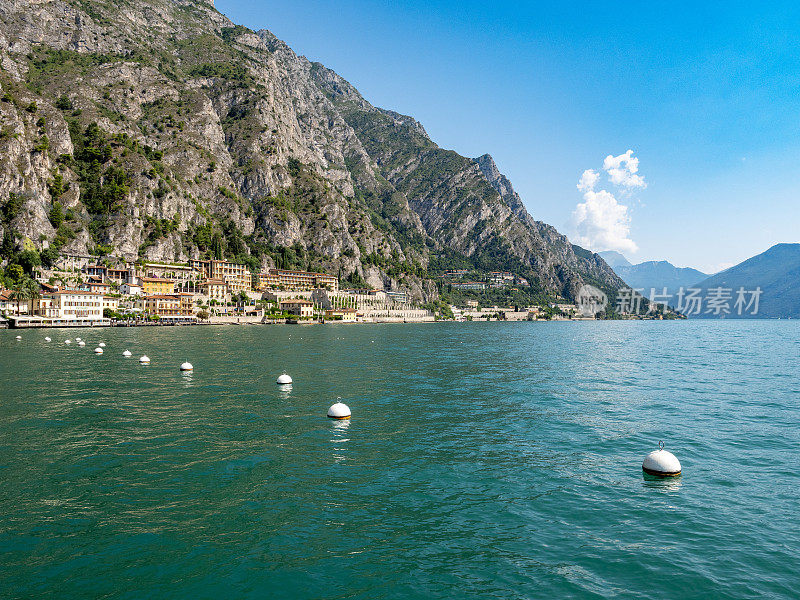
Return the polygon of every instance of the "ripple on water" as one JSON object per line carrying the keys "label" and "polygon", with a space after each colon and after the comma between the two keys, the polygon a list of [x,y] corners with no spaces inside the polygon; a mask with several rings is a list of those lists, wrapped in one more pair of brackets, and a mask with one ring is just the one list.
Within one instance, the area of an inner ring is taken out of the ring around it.
{"label": "ripple on water", "polygon": [[[792,322],[600,322],[329,327],[307,328],[301,337],[291,327],[151,328],[104,331],[106,344],[152,357],[147,369],[110,351],[101,358],[62,343],[68,332],[50,332],[55,342],[46,346],[43,332],[29,331],[19,343],[0,330],[0,524],[0,577],[12,596],[200,596],[273,597],[510,598],[542,597],[721,598],[794,597],[800,570],[796,455],[799,440],[797,324]],[[650,479],[641,474],[641,459],[662,439],[680,459],[685,473],[677,479]],[[330,422],[324,413],[338,396],[355,410],[352,421]],[[291,389],[275,389],[275,376],[285,370],[296,380]],[[197,367],[188,377],[177,370],[184,359]]]}

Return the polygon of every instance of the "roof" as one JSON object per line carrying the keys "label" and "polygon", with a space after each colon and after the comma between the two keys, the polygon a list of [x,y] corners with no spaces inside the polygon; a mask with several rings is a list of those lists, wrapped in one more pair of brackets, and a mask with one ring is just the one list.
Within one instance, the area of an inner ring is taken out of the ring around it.
{"label": "roof", "polygon": [[348,307],[346,308],[334,308],[327,312],[335,313],[339,312],[344,313],[356,313],[357,311],[358,310]]}
{"label": "roof", "polygon": [[279,274],[302,275],[321,276],[335,278],[335,276],[324,273],[316,272],[310,272],[298,270],[274,269],[270,269],[270,274]]}
{"label": "roof", "polygon": [[160,278],[156,277],[142,277],[139,279],[143,282],[155,282],[170,283],[174,283],[173,279]]}
{"label": "roof", "polygon": [[288,299],[280,302],[280,304],[294,304],[309,305],[313,305],[313,302],[303,299]]}
{"label": "roof", "polygon": [[209,278],[211,279],[206,279],[202,281],[200,285],[202,286],[207,285],[226,285],[226,283],[223,279],[215,278]]}
{"label": "roof", "polygon": [[53,292],[48,292],[45,296],[66,295],[80,295],[97,296],[101,296],[104,294],[97,292],[93,292],[82,290],[60,290]]}
{"label": "roof", "polygon": [[155,294],[145,296],[145,300],[156,299],[165,299],[177,301],[179,300],[179,296],[177,295]]}

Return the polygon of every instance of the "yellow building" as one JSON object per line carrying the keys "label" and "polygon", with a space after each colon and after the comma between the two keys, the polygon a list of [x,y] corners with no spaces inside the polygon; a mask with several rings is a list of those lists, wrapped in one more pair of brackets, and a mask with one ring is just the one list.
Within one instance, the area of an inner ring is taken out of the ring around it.
{"label": "yellow building", "polygon": [[119,299],[116,297],[104,295],[102,303],[103,309],[108,309],[113,311],[117,311],[119,306]]}
{"label": "yellow building", "polygon": [[190,293],[182,294],[158,294],[144,297],[144,311],[152,315],[158,315],[161,319],[174,320],[187,320],[194,317],[193,295]]}
{"label": "yellow building", "polygon": [[175,284],[175,280],[155,277],[142,277],[140,280],[142,292],[144,295],[165,294],[171,294],[174,290]]}
{"label": "yellow building", "polygon": [[338,292],[339,286],[338,277],[322,273],[276,269],[271,269],[254,276],[255,286],[258,291],[281,289],[289,291],[306,291],[315,289],[326,288],[334,293]]}
{"label": "yellow building", "polygon": [[202,272],[207,279],[221,279],[226,283],[231,293],[247,292],[252,290],[252,276],[247,266],[220,260],[190,260],[189,266]]}
{"label": "yellow building", "polygon": [[290,299],[280,302],[280,309],[290,314],[302,317],[313,317],[313,302],[303,299]]}
{"label": "yellow building", "polygon": [[356,322],[357,313],[356,309],[350,308],[335,308],[337,309],[327,310],[324,317],[329,320],[334,320],[346,322]]}

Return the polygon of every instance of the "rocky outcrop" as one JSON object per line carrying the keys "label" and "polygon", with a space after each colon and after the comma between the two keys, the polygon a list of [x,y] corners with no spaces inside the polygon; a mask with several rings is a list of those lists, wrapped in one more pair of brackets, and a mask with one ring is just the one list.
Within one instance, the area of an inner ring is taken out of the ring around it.
{"label": "rocky outcrop", "polygon": [[[129,4],[55,0],[25,2],[2,0],[0,4],[0,205],[15,198],[3,221],[3,233],[17,242],[72,251],[109,253],[120,257],[177,260],[208,255],[246,261],[254,268],[274,265],[327,270],[355,284],[407,290],[419,300],[437,296],[428,272],[433,257],[439,269],[453,256],[482,269],[510,269],[527,278],[542,293],[572,296],[584,280],[611,288],[622,284],[597,256],[575,249],[554,229],[533,219],[489,155],[472,160],[438,147],[414,118],[372,106],[356,89],[336,73],[297,54],[267,30],[255,32],[230,22],[207,1],[151,0]],[[51,214],[56,204],[66,215],[62,222]]]}

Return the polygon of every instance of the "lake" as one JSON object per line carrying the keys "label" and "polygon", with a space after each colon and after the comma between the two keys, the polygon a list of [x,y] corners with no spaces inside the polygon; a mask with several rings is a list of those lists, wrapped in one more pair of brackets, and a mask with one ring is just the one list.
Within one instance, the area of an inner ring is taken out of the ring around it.
{"label": "lake", "polygon": [[[451,323],[395,325],[254,326],[0,331],[0,597],[221,598],[792,598],[800,595],[800,321],[747,321]],[[682,461],[683,476],[671,480],[644,479],[640,462],[660,441]],[[325,411],[340,396],[354,413],[350,422],[328,420]],[[274,379],[285,370],[295,379],[291,390],[280,390]],[[86,348],[62,343],[77,336],[87,340]],[[178,366],[188,359],[195,369],[183,376]],[[101,356],[91,352],[100,340],[108,344]],[[152,358],[149,367],[137,363],[143,353]]]}

